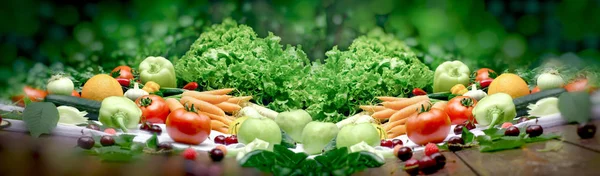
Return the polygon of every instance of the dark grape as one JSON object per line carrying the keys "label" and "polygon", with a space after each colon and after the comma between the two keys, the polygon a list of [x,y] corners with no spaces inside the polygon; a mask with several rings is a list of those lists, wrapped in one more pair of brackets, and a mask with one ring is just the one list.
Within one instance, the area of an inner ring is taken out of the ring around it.
{"label": "dark grape", "polygon": [[214,161],[216,162],[221,161],[224,157],[224,152],[222,150],[215,148],[216,149],[212,149],[209,153],[210,158]]}
{"label": "dark grape", "polygon": [[98,125],[94,124],[88,124],[86,127],[86,128],[98,131],[100,131],[100,127]]}
{"label": "dark grape", "polygon": [[520,132],[518,128],[515,126],[511,126],[507,128],[504,134],[506,136],[519,136]]}
{"label": "dark grape", "polygon": [[435,173],[438,169],[437,165],[436,160],[435,160],[428,156],[425,156],[419,160],[419,170],[426,174],[430,174]]}
{"label": "dark grape", "polygon": [[389,140],[381,140],[380,142],[380,146],[384,147],[393,148],[393,142]]}
{"label": "dark grape", "polygon": [[397,156],[399,159],[403,161],[407,161],[409,159],[413,156],[412,149],[408,147],[401,147],[398,151]]}
{"label": "dark grape", "polygon": [[217,144],[225,144],[226,137],[222,135],[219,135],[214,138],[214,143]]}
{"label": "dark grape", "polygon": [[94,146],[95,142],[93,138],[88,136],[82,136],[84,137],[80,137],[77,142],[78,146],[84,149],[90,149]]}
{"label": "dark grape", "polygon": [[455,136],[453,137],[451,137],[448,142],[448,148],[449,150],[455,152],[453,151],[458,151],[462,149],[462,145],[464,145],[464,141],[461,137]]}
{"label": "dark grape", "polygon": [[542,133],[543,135],[543,128],[539,125],[531,125],[526,128],[526,133],[529,134],[529,137],[536,137],[541,135]]}
{"label": "dark grape", "polygon": [[228,137],[225,139],[225,145],[229,145],[238,143],[238,140],[236,135],[232,135]]}
{"label": "dark grape", "polygon": [[440,153],[435,153],[430,156],[430,157],[434,159],[436,161],[436,165],[438,169],[442,169],[445,166],[446,162],[446,157]]}
{"label": "dark grape", "polygon": [[166,142],[162,142],[158,144],[158,149],[160,150],[164,150],[166,151],[171,150],[173,149],[173,145],[170,143]]}
{"label": "dark grape", "polygon": [[109,135],[104,135],[106,136],[102,136],[100,140],[101,145],[104,146],[111,146],[115,144],[115,141],[113,137]]}
{"label": "dark grape", "polygon": [[157,133],[159,136],[162,132],[162,130],[160,126],[156,125],[152,125],[150,129],[148,130],[153,133]]}
{"label": "dark grape", "polygon": [[462,124],[457,124],[459,125],[456,125],[453,131],[454,131],[454,134],[458,135],[462,134],[463,129],[462,131],[462,129],[466,126]]}
{"label": "dark grape", "polygon": [[410,159],[405,162],[404,170],[409,174],[412,175],[418,175],[419,171],[419,161],[415,159]]}
{"label": "dark grape", "polygon": [[578,126],[577,133],[582,139],[586,139],[593,138],[596,132],[596,126],[592,123],[585,123],[587,124],[582,124]]}
{"label": "dark grape", "polygon": [[403,145],[403,144],[402,140],[398,139],[394,139],[392,140],[393,146],[392,148],[398,145]]}

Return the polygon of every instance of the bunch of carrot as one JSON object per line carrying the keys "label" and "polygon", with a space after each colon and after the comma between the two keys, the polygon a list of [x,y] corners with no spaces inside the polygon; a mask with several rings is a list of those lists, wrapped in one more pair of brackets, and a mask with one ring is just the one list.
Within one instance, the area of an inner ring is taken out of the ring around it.
{"label": "bunch of carrot", "polygon": [[430,102],[429,97],[425,95],[421,96],[417,96],[410,98],[384,97],[376,97],[383,102],[379,105],[375,105],[373,106],[369,105],[359,106],[363,110],[372,113],[372,117],[379,120],[383,121],[387,119],[388,121],[382,125],[386,131],[389,138],[394,138],[401,135],[406,133],[406,128],[405,124],[408,119],[409,118],[418,116],[418,109],[424,106],[429,106]]}
{"label": "bunch of carrot", "polygon": [[167,98],[166,101],[171,111],[173,111],[184,107],[184,105],[190,106],[193,105],[198,113],[201,113],[207,116],[211,119],[211,124],[212,130],[218,131],[224,133],[228,133],[229,126],[235,118],[230,116],[243,108],[239,105],[252,99],[252,96],[248,96],[234,97],[226,94],[232,93],[231,92],[236,89],[230,88],[225,89],[220,89],[209,91],[197,92],[199,91],[187,91],[182,94],[181,99],[178,100],[174,98]]}

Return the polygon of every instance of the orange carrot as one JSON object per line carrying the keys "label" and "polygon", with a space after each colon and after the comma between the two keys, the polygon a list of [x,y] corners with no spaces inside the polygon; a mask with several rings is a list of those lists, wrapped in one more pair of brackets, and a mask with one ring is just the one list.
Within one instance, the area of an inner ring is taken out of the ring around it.
{"label": "orange carrot", "polygon": [[230,119],[225,117],[226,116],[220,116],[208,113],[202,112],[206,115],[212,120],[216,120],[220,121],[225,124],[228,125],[232,123],[232,119],[231,121]]}
{"label": "orange carrot", "polygon": [[238,104],[238,105],[244,102],[247,102],[253,98],[252,96],[243,96],[241,97],[233,97],[228,99],[227,102],[231,103]]}
{"label": "orange carrot", "polygon": [[423,106],[427,107],[428,105],[429,107],[429,100],[427,99],[425,100],[424,100],[406,107],[406,108],[403,109],[398,111],[396,115],[393,115],[391,116],[389,121],[395,121],[407,118],[408,117],[412,114],[416,112]]}
{"label": "orange carrot", "polygon": [[170,111],[174,111],[181,108],[185,108],[184,107],[177,99],[173,98],[168,98],[165,100],[167,104],[169,107]]}
{"label": "orange carrot", "polygon": [[387,132],[388,138],[394,138],[406,133],[406,126],[404,125],[399,125],[395,127],[388,131]]}
{"label": "orange carrot", "polygon": [[223,102],[215,105],[220,108],[225,112],[229,113],[233,113],[238,111],[243,108],[242,107],[236,104],[227,102]]}
{"label": "orange carrot", "polygon": [[376,98],[384,102],[395,101],[400,101],[408,99],[406,98],[393,97],[389,96],[381,96]]}
{"label": "orange carrot", "polygon": [[383,110],[386,109],[386,108],[382,106],[366,105],[361,105],[360,107],[363,111],[372,112],[378,112]]}
{"label": "orange carrot", "polygon": [[227,128],[215,128],[217,129],[212,129],[214,130],[225,134],[229,134],[229,129]]}
{"label": "orange carrot", "polygon": [[199,92],[195,91],[187,91],[183,93],[182,92],[182,97],[189,96],[194,98],[200,100],[213,104],[216,104],[224,102],[228,100],[229,98],[228,96],[222,95],[215,95],[204,93]]}
{"label": "orange carrot", "polygon": [[216,120],[211,120],[211,129],[214,129],[226,127],[228,128],[228,125],[227,125],[220,121]]}
{"label": "orange carrot", "polygon": [[428,96],[424,95],[422,96],[416,96],[405,100],[397,101],[384,102],[382,103],[384,107],[397,110],[400,110],[409,106],[415,104],[424,100],[429,100]]}
{"label": "orange carrot", "polygon": [[385,127],[383,128],[387,131],[388,131],[394,127],[400,125],[404,125],[408,119],[408,118],[415,117],[419,114],[416,112],[415,112],[408,117],[400,120],[392,121],[387,122],[386,124],[389,124]]}
{"label": "orange carrot", "polygon": [[226,88],[222,89],[218,89],[209,91],[204,91],[200,93],[202,93],[216,95],[224,95],[228,94],[234,90],[236,89],[233,88]]}
{"label": "orange carrot", "polygon": [[224,116],[225,114],[223,110],[222,110],[218,107],[210,103],[200,100],[194,98],[189,96],[183,96],[180,101],[181,103],[185,105],[186,103],[191,105],[193,104],[198,111],[202,111],[205,112],[219,116]]}
{"label": "orange carrot", "polygon": [[440,102],[436,102],[431,108],[437,108],[435,109],[445,110],[446,107],[448,102],[446,101],[438,101]]}
{"label": "orange carrot", "polygon": [[391,109],[385,109],[374,113],[371,115],[373,118],[380,119],[386,119],[391,117],[397,110]]}

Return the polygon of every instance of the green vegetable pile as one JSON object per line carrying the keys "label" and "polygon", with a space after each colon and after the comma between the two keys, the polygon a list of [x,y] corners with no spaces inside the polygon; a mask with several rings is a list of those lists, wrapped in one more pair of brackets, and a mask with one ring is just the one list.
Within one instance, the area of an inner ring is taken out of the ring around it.
{"label": "green vegetable pile", "polygon": [[208,90],[222,88],[237,88],[242,95],[253,95],[258,104],[274,104],[269,107],[277,111],[282,111],[289,108],[302,108],[307,93],[301,89],[302,83],[298,81],[307,76],[309,61],[305,53],[299,48],[288,46],[284,49],[279,43],[280,38],[271,34],[264,38],[260,38],[251,28],[245,25],[238,25],[235,21],[228,19],[221,24],[214,25],[201,34],[200,38],[192,45],[190,49],[175,65],[176,73],[180,78],[188,82],[197,82],[203,89]]}
{"label": "green vegetable pile", "polygon": [[177,75],[186,82],[197,82],[206,90],[235,87],[239,90],[238,94],[254,96],[257,103],[279,112],[294,109],[306,109],[315,120],[323,120],[337,122],[356,112],[359,104],[366,104],[373,100],[375,96],[403,96],[408,94],[412,89],[417,87],[421,88],[430,87],[433,76],[433,72],[417,58],[407,45],[390,35],[386,35],[381,29],[372,30],[368,35],[357,38],[345,52],[335,47],[326,53],[325,63],[315,63],[311,65],[304,52],[298,47],[287,46],[285,49],[279,44],[280,38],[271,34],[264,38],[260,38],[250,27],[238,24],[231,20],[226,20],[221,24],[212,26],[203,33],[190,49],[175,65]]}
{"label": "green vegetable pile", "polygon": [[309,159],[307,153],[296,153],[281,145],[274,145],[274,152],[263,150],[255,150],[245,155],[239,162],[242,167],[253,167],[265,172],[270,172],[276,175],[350,175],[356,172],[369,168],[380,167],[385,163],[384,160],[373,153],[365,151],[355,152],[349,153],[348,148],[344,147],[326,152],[318,156],[313,159]]}
{"label": "green vegetable pile", "polygon": [[375,29],[365,36],[355,39],[347,51],[342,51],[335,47],[326,53],[327,57],[324,64],[314,64],[311,77],[304,80],[310,96],[307,100],[309,105],[307,109],[314,119],[327,119],[336,122],[357,111],[360,104],[368,104],[377,96],[405,96],[414,88],[423,88],[431,86],[433,78],[433,72],[417,58],[407,45],[391,36],[386,34],[380,29]]}

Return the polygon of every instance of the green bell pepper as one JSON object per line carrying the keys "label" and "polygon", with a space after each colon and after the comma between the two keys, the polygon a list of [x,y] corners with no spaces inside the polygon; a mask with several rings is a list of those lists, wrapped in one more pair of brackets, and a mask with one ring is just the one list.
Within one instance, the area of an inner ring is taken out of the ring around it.
{"label": "green bell pepper", "polygon": [[443,92],[449,92],[451,88],[457,84],[462,84],[466,86],[470,83],[470,71],[468,67],[463,63],[459,61],[446,61],[437,67],[435,72],[434,77],[433,89],[434,93]]}
{"label": "green bell pepper", "polygon": [[105,98],[102,102],[99,114],[99,121],[105,126],[114,128],[118,128],[126,132],[128,128],[136,128],[140,120],[142,113],[141,109],[131,100],[125,97],[117,96],[113,96],[111,97]]}
{"label": "green bell pepper", "polygon": [[140,77],[141,81],[145,84],[146,82],[151,81],[155,82],[162,87],[169,88],[176,88],[177,86],[176,80],[177,81],[175,73],[173,64],[168,60],[163,57],[148,57],[140,63],[139,68]]}

